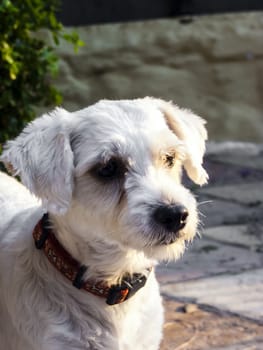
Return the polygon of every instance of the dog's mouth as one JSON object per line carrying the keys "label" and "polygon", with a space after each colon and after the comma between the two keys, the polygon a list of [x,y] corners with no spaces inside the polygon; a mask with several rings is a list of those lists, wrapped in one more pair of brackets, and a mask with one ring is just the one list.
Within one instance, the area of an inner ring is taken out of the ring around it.
{"label": "dog's mouth", "polygon": [[156,245],[170,245],[174,243],[179,239],[182,238],[183,235],[181,231],[178,231],[174,232],[165,232],[159,235]]}

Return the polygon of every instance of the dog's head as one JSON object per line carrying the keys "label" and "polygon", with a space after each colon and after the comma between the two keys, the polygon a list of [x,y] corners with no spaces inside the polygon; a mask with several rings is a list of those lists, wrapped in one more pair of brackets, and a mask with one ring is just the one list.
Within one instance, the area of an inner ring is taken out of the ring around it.
{"label": "dog's head", "polygon": [[21,176],[22,182],[41,200],[48,211],[56,215],[61,215],[71,222],[74,232],[78,232],[78,239],[86,241],[97,237],[145,252],[149,256],[165,259],[174,258],[183,252],[185,242],[193,238],[197,229],[198,219],[195,200],[191,193],[181,184],[182,167],[194,182],[201,185],[207,182],[207,174],[201,165],[205,148],[206,133],[203,120],[187,110],[183,110],[170,103],[151,98],[135,100],[111,101],[103,100],[94,105],[79,111],[70,113],[60,108],[54,110],[51,114],[42,116],[27,126],[21,134],[13,141],[8,142],[1,159],[12,166],[16,174]]}

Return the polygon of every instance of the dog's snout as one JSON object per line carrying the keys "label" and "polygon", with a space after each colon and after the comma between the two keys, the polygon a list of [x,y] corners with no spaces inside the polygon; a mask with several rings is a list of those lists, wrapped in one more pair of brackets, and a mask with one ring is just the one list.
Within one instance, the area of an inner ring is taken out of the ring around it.
{"label": "dog's snout", "polygon": [[188,215],[188,211],[187,208],[181,205],[172,205],[166,206],[162,205],[155,209],[154,214],[153,212],[153,217],[156,223],[160,225],[169,231],[177,231],[183,228],[186,224],[187,219]]}

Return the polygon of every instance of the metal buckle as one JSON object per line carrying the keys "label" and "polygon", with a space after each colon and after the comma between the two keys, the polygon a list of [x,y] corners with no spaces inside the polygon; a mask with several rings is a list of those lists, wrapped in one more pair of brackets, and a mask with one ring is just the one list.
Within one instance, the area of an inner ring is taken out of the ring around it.
{"label": "metal buckle", "polygon": [[147,280],[147,277],[141,274],[135,274],[130,277],[123,279],[121,284],[119,285],[114,285],[110,288],[106,302],[109,305],[113,305],[121,303],[127,300],[131,297],[140,289],[144,286]]}

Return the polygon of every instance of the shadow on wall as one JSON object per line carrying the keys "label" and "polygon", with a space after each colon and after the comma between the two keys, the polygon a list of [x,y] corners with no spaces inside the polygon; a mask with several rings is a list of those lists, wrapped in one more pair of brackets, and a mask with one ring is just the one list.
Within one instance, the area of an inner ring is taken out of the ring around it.
{"label": "shadow on wall", "polygon": [[263,10],[263,5],[261,0],[242,0],[236,1],[222,0],[218,1],[204,0],[142,0],[138,1],[130,0],[118,0],[104,1],[92,0],[88,1],[84,0],[78,0],[78,6],[73,0],[62,0],[61,12],[57,15],[64,25],[71,26],[89,25],[94,24],[105,23],[122,22],[154,19],[159,18],[168,18],[178,16],[208,14],[212,14],[259,10]]}

